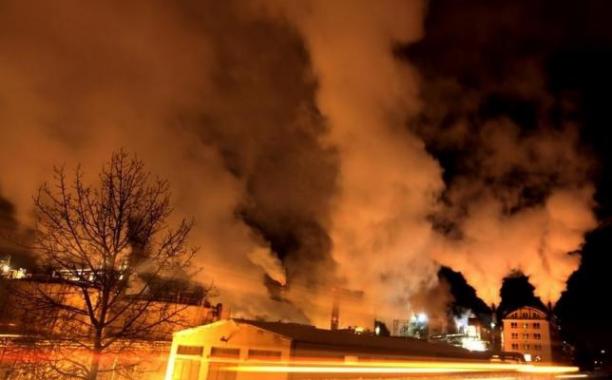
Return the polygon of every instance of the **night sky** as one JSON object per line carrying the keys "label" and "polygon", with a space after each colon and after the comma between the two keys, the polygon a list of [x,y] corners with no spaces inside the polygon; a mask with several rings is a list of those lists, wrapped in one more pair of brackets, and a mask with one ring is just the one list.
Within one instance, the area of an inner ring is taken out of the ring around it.
{"label": "night sky", "polygon": [[221,299],[240,316],[328,324],[331,286],[364,292],[363,305],[387,317],[406,317],[420,308],[437,309],[424,295],[446,280],[454,303],[484,315],[494,303],[500,313],[522,304],[554,305],[565,338],[576,345],[578,359],[587,366],[602,349],[612,352],[609,304],[612,231],[612,118],[609,105],[612,79],[611,1],[518,0],[308,1],[292,4],[273,1],[153,1],[81,3],[75,0],[55,4],[16,0],[0,4],[0,255],[11,255],[14,265],[44,266],[26,247],[32,232],[31,198],[56,164],[72,168],[80,163],[92,176],[110,154],[122,148],[139,156],[153,173],[169,180],[177,214],[194,218],[193,244],[201,247],[195,261],[204,268],[197,280],[216,283]]}
{"label": "night sky", "polygon": [[[581,260],[579,269],[570,276],[566,290],[554,308],[566,337],[575,342],[582,361],[586,364],[588,355],[596,355],[602,348],[611,351],[611,333],[608,294],[612,288],[609,270],[612,263],[610,252],[612,229],[609,222],[612,215],[612,141],[610,103],[610,89],[612,85],[612,31],[608,20],[612,7],[609,1],[442,1],[431,1],[426,23],[425,39],[400,52],[402,56],[417,62],[421,71],[425,73],[425,84],[434,87],[444,78],[455,80],[459,87],[456,94],[448,94],[443,124],[458,118],[469,118],[475,128],[486,119],[508,117],[526,133],[544,122],[555,128],[569,121],[578,125],[583,149],[597,161],[591,172],[596,184],[596,211],[600,225],[587,235],[585,244],[579,253]],[[443,164],[447,182],[462,171],[461,160],[470,148],[449,150],[432,145],[431,150]],[[508,303],[537,304],[522,278],[509,283],[501,299]],[[525,85],[539,86],[528,81],[533,74],[546,94],[525,93]],[[476,102],[470,107],[464,107],[464,99],[476,97]],[[527,195],[536,201],[540,192],[535,189]],[[431,103],[440,95],[432,88]],[[428,88],[424,92],[427,99]]]}

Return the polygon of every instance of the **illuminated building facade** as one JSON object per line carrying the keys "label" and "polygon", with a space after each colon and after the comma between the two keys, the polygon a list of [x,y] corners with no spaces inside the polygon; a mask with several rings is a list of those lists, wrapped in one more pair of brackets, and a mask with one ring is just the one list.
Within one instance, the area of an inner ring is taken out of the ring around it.
{"label": "illuminated building facade", "polygon": [[[24,279],[7,282],[7,296],[0,307],[5,307],[11,313],[4,313],[0,333],[12,333],[42,335],[52,334],[53,335],[62,334],[75,319],[82,321],[82,334],[86,335],[89,328],[89,318],[86,314],[74,315],[65,312],[62,308],[50,309],[44,308],[39,310],[34,308],[29,295],[34,297],[44,294],[78,310],[86,310],[85,300],[82,295],[82,290],[75,286],[67,286],[60,282],[51,282],[56,278],[50,277],[43,280]],[[217,320],[227,315],[228,311],[223,309],[222,304],[212,305],[204,299],[176,296],[165,298],[160,296],[156,299],[143,297],[140,302],[149,304],[146,312],[142,312],[141,321],[149,323],[152,327],[146,331],[149,339],[169,341],[177,326],[173,323],[161,324],[155,323],[159,315],[158,310],[166,310],[183,326],[196,326]],[[115,322],[120,325],[126,322],[120,318]],[[4,325],[11,325],[10,330],[5,330]],[[92,303],[97,300],[92,297]]]}
{"label": "illuminated building facade", "polygon": [[472,351],[491,351],[491,340],[493,333],[492,327],[483,324],[475,315],[469,311],[455,320],[456,331],[452,332],[446,332],[439,334],[429,336],[430,341],[443,342]]}
{"label": "illuminated building facade", "polygon": [[[448,345],[432,343],[413,338],[383,337],[372,334],[357,334],[351,330],[329,330],[319,329],[312,326],[290,323],[252,321],[235,319],[221,321],[177,332],[174,336],[166,379],[179,380],[244,380],[256,378],[270,380],[287,379],[287,373],[268,374],[264,377],[258,377],[252,373],[230,372],[223,368],[262,363],[294,363],[305,360],[310,362],[314,360],[332,363],[385,360],[413,358],[446,358],[460,360],[485,358],[484,354],[476,354]],[[301,378],[296,373],[290,379]]]}
{"label": "illuminated building facade", "polygon": [[502,345],[503,351],[520,353],[524,355],[526,360],[531,361],[552,362],[552,350],[551,325],[548,319],[547,313],[539,309],[533,307],[525,306],[507,313],[502,320],[503,331],[502,332]]}

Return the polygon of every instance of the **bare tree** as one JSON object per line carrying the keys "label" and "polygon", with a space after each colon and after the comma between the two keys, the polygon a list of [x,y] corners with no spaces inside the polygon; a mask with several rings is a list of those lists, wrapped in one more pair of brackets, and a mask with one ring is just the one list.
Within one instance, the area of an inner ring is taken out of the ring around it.
{"label": "bare tree", "polygon": [[[180,323],[179,316],[183,306],[158,300],[159,284],[153,285],[154,280],[185,276],[195,249],[188,246],[186,241],[192,226],[191,221],[181,220],[174,229],[168,225],[172,210],[169,200],[169,187],[167,181],[152,178],[141,161],[121,151],[114,154],[101,171],[95,186],[88,185],[80,167],[70,181],[63,168],[56,169],[52,183],[42,185],[34,201],[36,220],[34,249],[39,252],[45,264],[53,268],[53,282],[35,285],[34,294],[28,301],[40,318],[47,319],[47,331],[70,342],[65,346],[77,347],[80,354],[66,357],[56,369],[61,372],[70,368],[70,377],[93,379],[108,369],[104,360],[108,351],[121,352],[130,342],[150,336],[154,330],[162,326]],[[78,355],[88,358],[84,363]]]}

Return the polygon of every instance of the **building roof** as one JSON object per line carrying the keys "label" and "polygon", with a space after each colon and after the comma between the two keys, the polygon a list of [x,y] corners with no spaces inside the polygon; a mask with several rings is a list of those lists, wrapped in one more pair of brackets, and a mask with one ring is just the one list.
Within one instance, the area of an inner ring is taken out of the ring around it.
{"label": "building roof", "polygon": [[[548,311],[536,306],[526,305],[514,309],[509,311],[504,314],[503,319],[546,319],[549,315]],[[525,318],[511,318],[511,314],[522,311],[533,311],[537,314],[537,318],[533,318],[530,313],[529,317]]]}
{"label": "building roof", "polygon": [[465,359],[482,359],[490,357],[485,353],[475,353],[443,343],[433,343],[414,338],[402,337],[387,337],[363,334],[357,334],[348,330],[329,330],[319,329],[312,326],[294,323],[268,322],[238,319],[234,321],[239,324],[248,324],[283,336],[292,340],[292,345],[295,349],[312,350],[320,350],[328,352],[337,352],[358,354],[387,355],[406,356]]}

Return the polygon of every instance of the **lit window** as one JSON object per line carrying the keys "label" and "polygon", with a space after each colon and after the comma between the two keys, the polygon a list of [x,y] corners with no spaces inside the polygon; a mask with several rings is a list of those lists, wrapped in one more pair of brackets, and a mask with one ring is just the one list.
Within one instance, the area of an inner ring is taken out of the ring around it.
{"label": "lit window", "polygon": [[249,349],[248,352],[248,359],[253,360],[281,360],[281,351],[265,350]]}
{"label": "lit window", "polygon": [[177,348],[177,354],[182,355],[201,356],[203,352],[203,347],[201,346],[191,346],[179,345]]}
{"label": "lit window", "polygon": [[211,357],[232,358],[239,358],[240,350],[236,348],[236,349],[232,348],[228,348],[212,347],[210,355]]}
{"label": "lit window", "polygon": [[523,339],[528,339],[529,338],[529,334],[527,333],[523,333],[525,334],[522,334]]}

